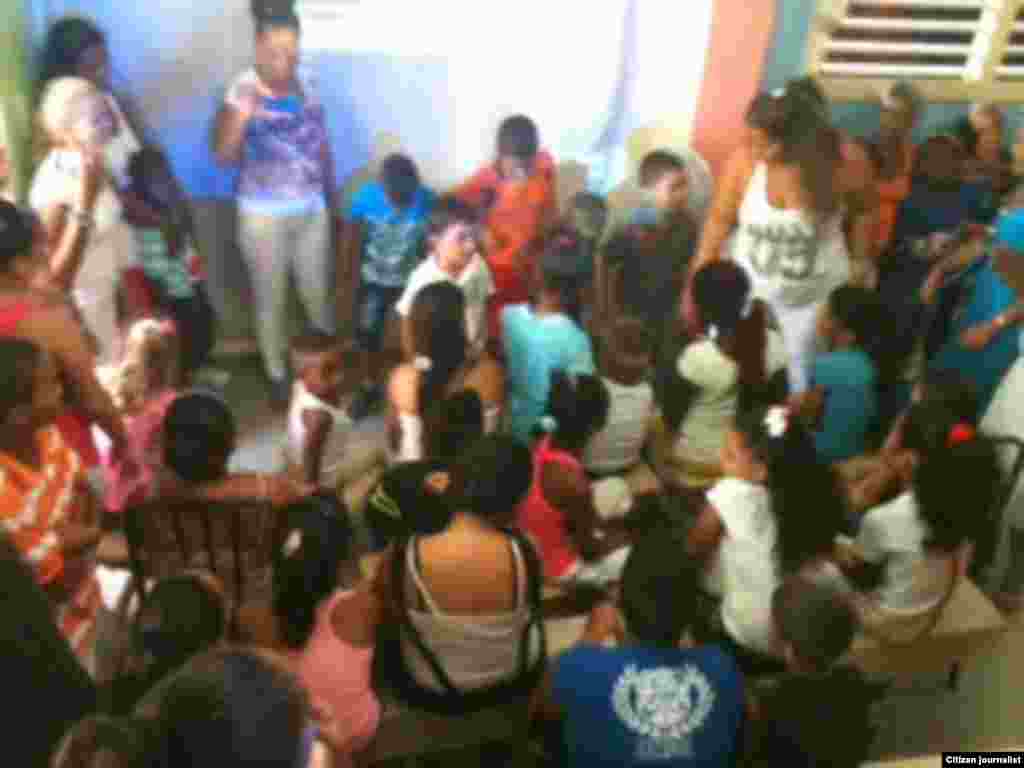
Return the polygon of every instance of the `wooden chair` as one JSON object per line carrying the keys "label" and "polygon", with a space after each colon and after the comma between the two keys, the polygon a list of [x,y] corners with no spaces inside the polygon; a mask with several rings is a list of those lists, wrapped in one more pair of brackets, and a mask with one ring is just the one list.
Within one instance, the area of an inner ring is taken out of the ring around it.
{"label": "wooden chair", "polygon": [[125,531],[128,542],[134,587],[141,601],[144,597],[144,585],[192,567],[207,567],[224,582],[231,604],[229,632],[233,640],[238,637],[238,611],[245,601],[258,596],[253,584],[258,576],[268,577],[282,532],[279,526],[280,517],[266,500],[215,502],[179,498],[157,500],[131,508],[125,513]]}

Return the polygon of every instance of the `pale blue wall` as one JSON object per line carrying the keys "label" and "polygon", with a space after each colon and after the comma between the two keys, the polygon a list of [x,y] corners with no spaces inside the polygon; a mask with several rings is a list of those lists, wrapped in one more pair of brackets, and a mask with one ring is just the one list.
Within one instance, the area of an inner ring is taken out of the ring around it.
{"label": "pale blue wall", "polygon": [[[805,73],[805,56],[810,22],[818,4],[817,0],[778,0],[778,12],[773,50],[769,52],[765,78],[765,88],[769,89],[782,86],[787,78]],[[833,113],[839,125],[855,135],[871,135],[878,127],[878,110],[876,106],[865,104],[840,104],[833,107]],[[923,138],[942,126],[946,126],[965,114],[968,104],[936,104],[928,107],[917,131],[918,139]],[[1011,138],[1013,129],[1024,124],[1019,106],[1014,106],[1007,109],[1009,127],[1007,139]]]}

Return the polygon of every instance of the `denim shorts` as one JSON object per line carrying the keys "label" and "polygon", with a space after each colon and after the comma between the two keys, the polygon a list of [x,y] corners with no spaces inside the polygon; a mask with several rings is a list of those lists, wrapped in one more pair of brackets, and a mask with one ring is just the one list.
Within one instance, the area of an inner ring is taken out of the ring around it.
{"label": "denim shorts", "polygon": [[401,297],[404,289],[400,287],[385,286],[374,283],[363,282],[360,295],[357,339],[360,347],[368,352],[376,352],[380,350],[390,311]]}

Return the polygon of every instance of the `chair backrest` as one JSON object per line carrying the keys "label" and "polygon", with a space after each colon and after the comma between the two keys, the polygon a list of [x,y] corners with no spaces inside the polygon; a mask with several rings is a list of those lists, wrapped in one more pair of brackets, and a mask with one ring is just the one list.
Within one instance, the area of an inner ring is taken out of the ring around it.
{"label": "chair backrest", "polygon": [[231,602],[231,633],[237,634],[237,615],[239,607],[261,587],[270,583],[269,573],[277,543],[281,535],[279,517],[265,500],[209,501],[185,498],[164,498],[133,507],[126,511],[125,526],[135,587],[140,599],[144,596],[144,586],[151,580],[158,580],[192,567],[207,567],[224,581]]}

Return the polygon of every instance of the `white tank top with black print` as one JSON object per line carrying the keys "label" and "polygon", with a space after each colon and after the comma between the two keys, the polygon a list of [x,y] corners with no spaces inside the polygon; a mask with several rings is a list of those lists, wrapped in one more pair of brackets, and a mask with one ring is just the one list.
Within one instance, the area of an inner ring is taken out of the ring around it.
{"label": "white tank top with black print", "polygon": [[780,209],[773,206],[768,199],[766,166],[760,163],[755,170],[740,208],[738,228],[732,239],[731,252],[734,259],[750,276],[754,296],[776,306],[803,306],[824,300],[834,288],[846,282],[849,277],[849,258],[839,212],[818,223],[812,212],[796,209]]}

